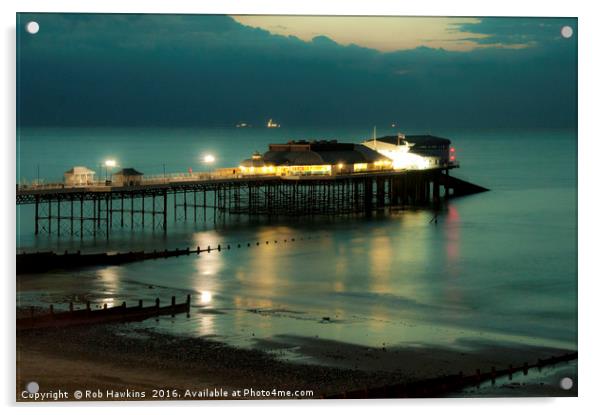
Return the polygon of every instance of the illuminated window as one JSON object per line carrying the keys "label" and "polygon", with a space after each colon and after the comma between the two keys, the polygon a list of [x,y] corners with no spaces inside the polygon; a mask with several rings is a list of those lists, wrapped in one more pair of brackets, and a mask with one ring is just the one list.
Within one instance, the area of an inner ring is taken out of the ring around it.
{"label": "illuminated window", "polygon": [[368,167],[368,164],[366,163],[355,163],[354,166],[353,171],[355,172],[362,171],[366,171]]}

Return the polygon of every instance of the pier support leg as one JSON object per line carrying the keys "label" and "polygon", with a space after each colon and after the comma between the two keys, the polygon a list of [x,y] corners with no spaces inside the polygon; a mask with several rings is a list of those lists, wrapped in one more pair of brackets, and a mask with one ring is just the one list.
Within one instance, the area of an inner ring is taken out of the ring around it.
{"label": "pier support leg", "polygon": [[97,200],[95,196],[92,200],[93,201],[92,212],[92,218],[91,223],[92,221],[93,236],[96,237],[97,227],[97,218],[96,220],[97,206],[96,208]]}
{"label": "pier support leg", "polygon": [[433,178],[433,201],[437,204],[441,203],[440,202],[440,172],[436,172]]}
{"label": "pier support leg", "polygon": [[57,202],[57,236],[60,236],[61,230],[61,202],[60,198]]}
{"label": "pier support leg", "polygon": [[83,194],[80,198],[80,239],[83,239],[84,233],[84,198]]}
{"label": "pier support leg", "polygon": [[184,202],[183,200],[184,213],[184,221],[187,221],[187,193],[185,189],[183,194]]}
{"label": "pier support leg", "polygon": [[194,209],[193,207],[194,221],[196,224],[197,220],[197,192],[195,188],[193,195],[193,197]]}
{"label": "pier support leg", "polygon": [[373,207],[373,180],[370,178],[366,178],[364,181],[364,211],[367,216],[371,215]]}
{"label": "pier support leg", "polygon": [[70,200],[70,235],[73,236],[74,232],[74,228],[73,230],[74,224],[74,199],[73,195],[71,195]]}
{"label": "pier support leg", "polygon": [[49,199],[48,204],[48,234],[51,234],[51,230],[52,214],[52,203]]}
{"label": "pier support leg", "polygon": [[205,223],[206,221],[206,210],[207,206],[206,201],[206,189],[204,189],[203,192],[203,219]]}
{"label": "pier support leg", "polygon": [[166,234],[167,230],[167,204],[168,204],[167,200],[168,196],[167,194],[167,190],[164,190],[163,193],[163,229]]}
{"label": "pier support leg", "polygon": [[99,198],[97,198],[97,227],[100,228],[101,224],[101,199]]}
{"label": "pier support leg", "polygon": [[385,184],[384,179],[380,178],[376,178],[377,184],[377,207],[382,208],[385,204]]}
{"label": "pier support leg", "polygon": [[39,233],[39,196],[36,196],[35,201],[35,235],[38,235]]}
{"label": "pier support leg", "polygon": [[134,198],[132,194],[130,194],[130,217],[131,221],[130,225],[132,230],[134,227]]}
{"label": "pier support leg", "polygon": [[174,191],[173,198],[173,211],[174,209],[173,215],[174,223],[177,222],[177,191]]}
{"label": "pier support leg", "polygon": [[109,238],[110,226],[111,213],[110,212],[110,202],[111,196],[109,195],[108,194],[105,200],[105,210],[106,232],[106,236],[107,240]]}
{"label": "pier support leg", "polygon": [[[444,192],[446,200],[448,197],[449,199],[449,187],[448,183],[449,183],[448,177],[446,177],[444,187]],[[448,176],[449,176],[449,170],[445,170],[445,175]]]}

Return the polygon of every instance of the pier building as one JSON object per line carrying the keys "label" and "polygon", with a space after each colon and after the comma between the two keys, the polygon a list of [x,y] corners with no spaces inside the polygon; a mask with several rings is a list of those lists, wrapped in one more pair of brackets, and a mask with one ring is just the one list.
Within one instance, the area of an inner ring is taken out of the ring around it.
{"label": "pier building", "polygon": [[70,186],[86,186],[94,183],[95,172],[87,167],[81,166],[75,166],[64,173],[64,179],[65,185]]}
{"label": "pier building", "polygon": [[125,168],[115,173],[112,177],[112,184],[119,186],[131,186],[138,185],[142,184],[143,177],[143,173],[138,171],[133,168]]}
{"label": "pier building", "polygon": [[251,158],[243,161],[240,166],[240,172],[244,175],[255,175],[262,174],[284,176],[331,175],[361,172],[390,170],[392,166],[392,160],[385,156],[361,144],[341,143],[335,140],[325,141],[290,141],[284,144],[270,144],[268,151],[263,154],[255,152]]}
{"label": "pier building", "polygon": [[424,169],[442,167],[455,163],[455,150],[451,145],[451,140],[430,135],[409,135],[399,134],[396,136],[386,136],[365,140],[362,144],[367,147],[378,152],[392,160],[394,169]]}

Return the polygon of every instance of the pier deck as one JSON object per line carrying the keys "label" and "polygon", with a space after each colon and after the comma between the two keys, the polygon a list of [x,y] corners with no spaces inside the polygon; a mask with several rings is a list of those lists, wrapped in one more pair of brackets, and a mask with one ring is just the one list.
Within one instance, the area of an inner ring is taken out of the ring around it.
{"label": "pier deck", "polygon": [[169,214],[173,215],[173,221],[216,221],[226,215],[270,215],[277,216],[332,215],[356,213],[370,214],[374,210],[395,206],[437,204],[444,198],[484,191],[488,189],[449,177],[449,170],[459,166],[451,165],[443,167],[423,170],[379,171],[335,175],[291,176],[260,175],[254,176],[206,176],[195,178],[166,178],[164,182],[155,179],[132,186],[97,185],[84,187],[67,187],[60,184],[17,188],[16,197],[17,205],[34,205],[35,232],[62,235],[109,235],[113,227],[130,228],[150,227],[167,231]]}

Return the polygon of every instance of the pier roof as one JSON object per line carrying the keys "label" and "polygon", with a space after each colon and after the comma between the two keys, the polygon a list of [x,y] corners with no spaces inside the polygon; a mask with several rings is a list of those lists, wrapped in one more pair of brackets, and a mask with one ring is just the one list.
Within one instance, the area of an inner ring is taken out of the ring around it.
{"label": "pier roof", "polygon": [[75,166],[65,172],[67,174],[91,174],[95,173],[94,171],[84,166]]}
{"label": "pier roof", "polygon": [[115,173],[114,174],[114,175],[133,176],[142,176],[143,174],[144,173],[140,172],[133,168],[123,168],[123,169]]}
{"label": "pier roof", "polygon": [[310,143],[305,150],[301,151],[297,148],[287,151],[286,146],[272,145],[270,150],[263,155],[263,160],[266,164],[281,165],[332,165],[340,163],[350,164],[361,163],[373,163],[379,161],[385,161],[390,159],[363,145],[350,143],[322,142]]}
{"label": "pier roof", "polygon": [[450,145],[452,140],[445,138],[429,135],[406,135],[405,137],[401,138],[395,135],[396,136],[385,136],[377,138],[375,140],[386,143],[397,145],[398,142],[403,144],[405,142],[416,145],[420,146],[443,145]]}

